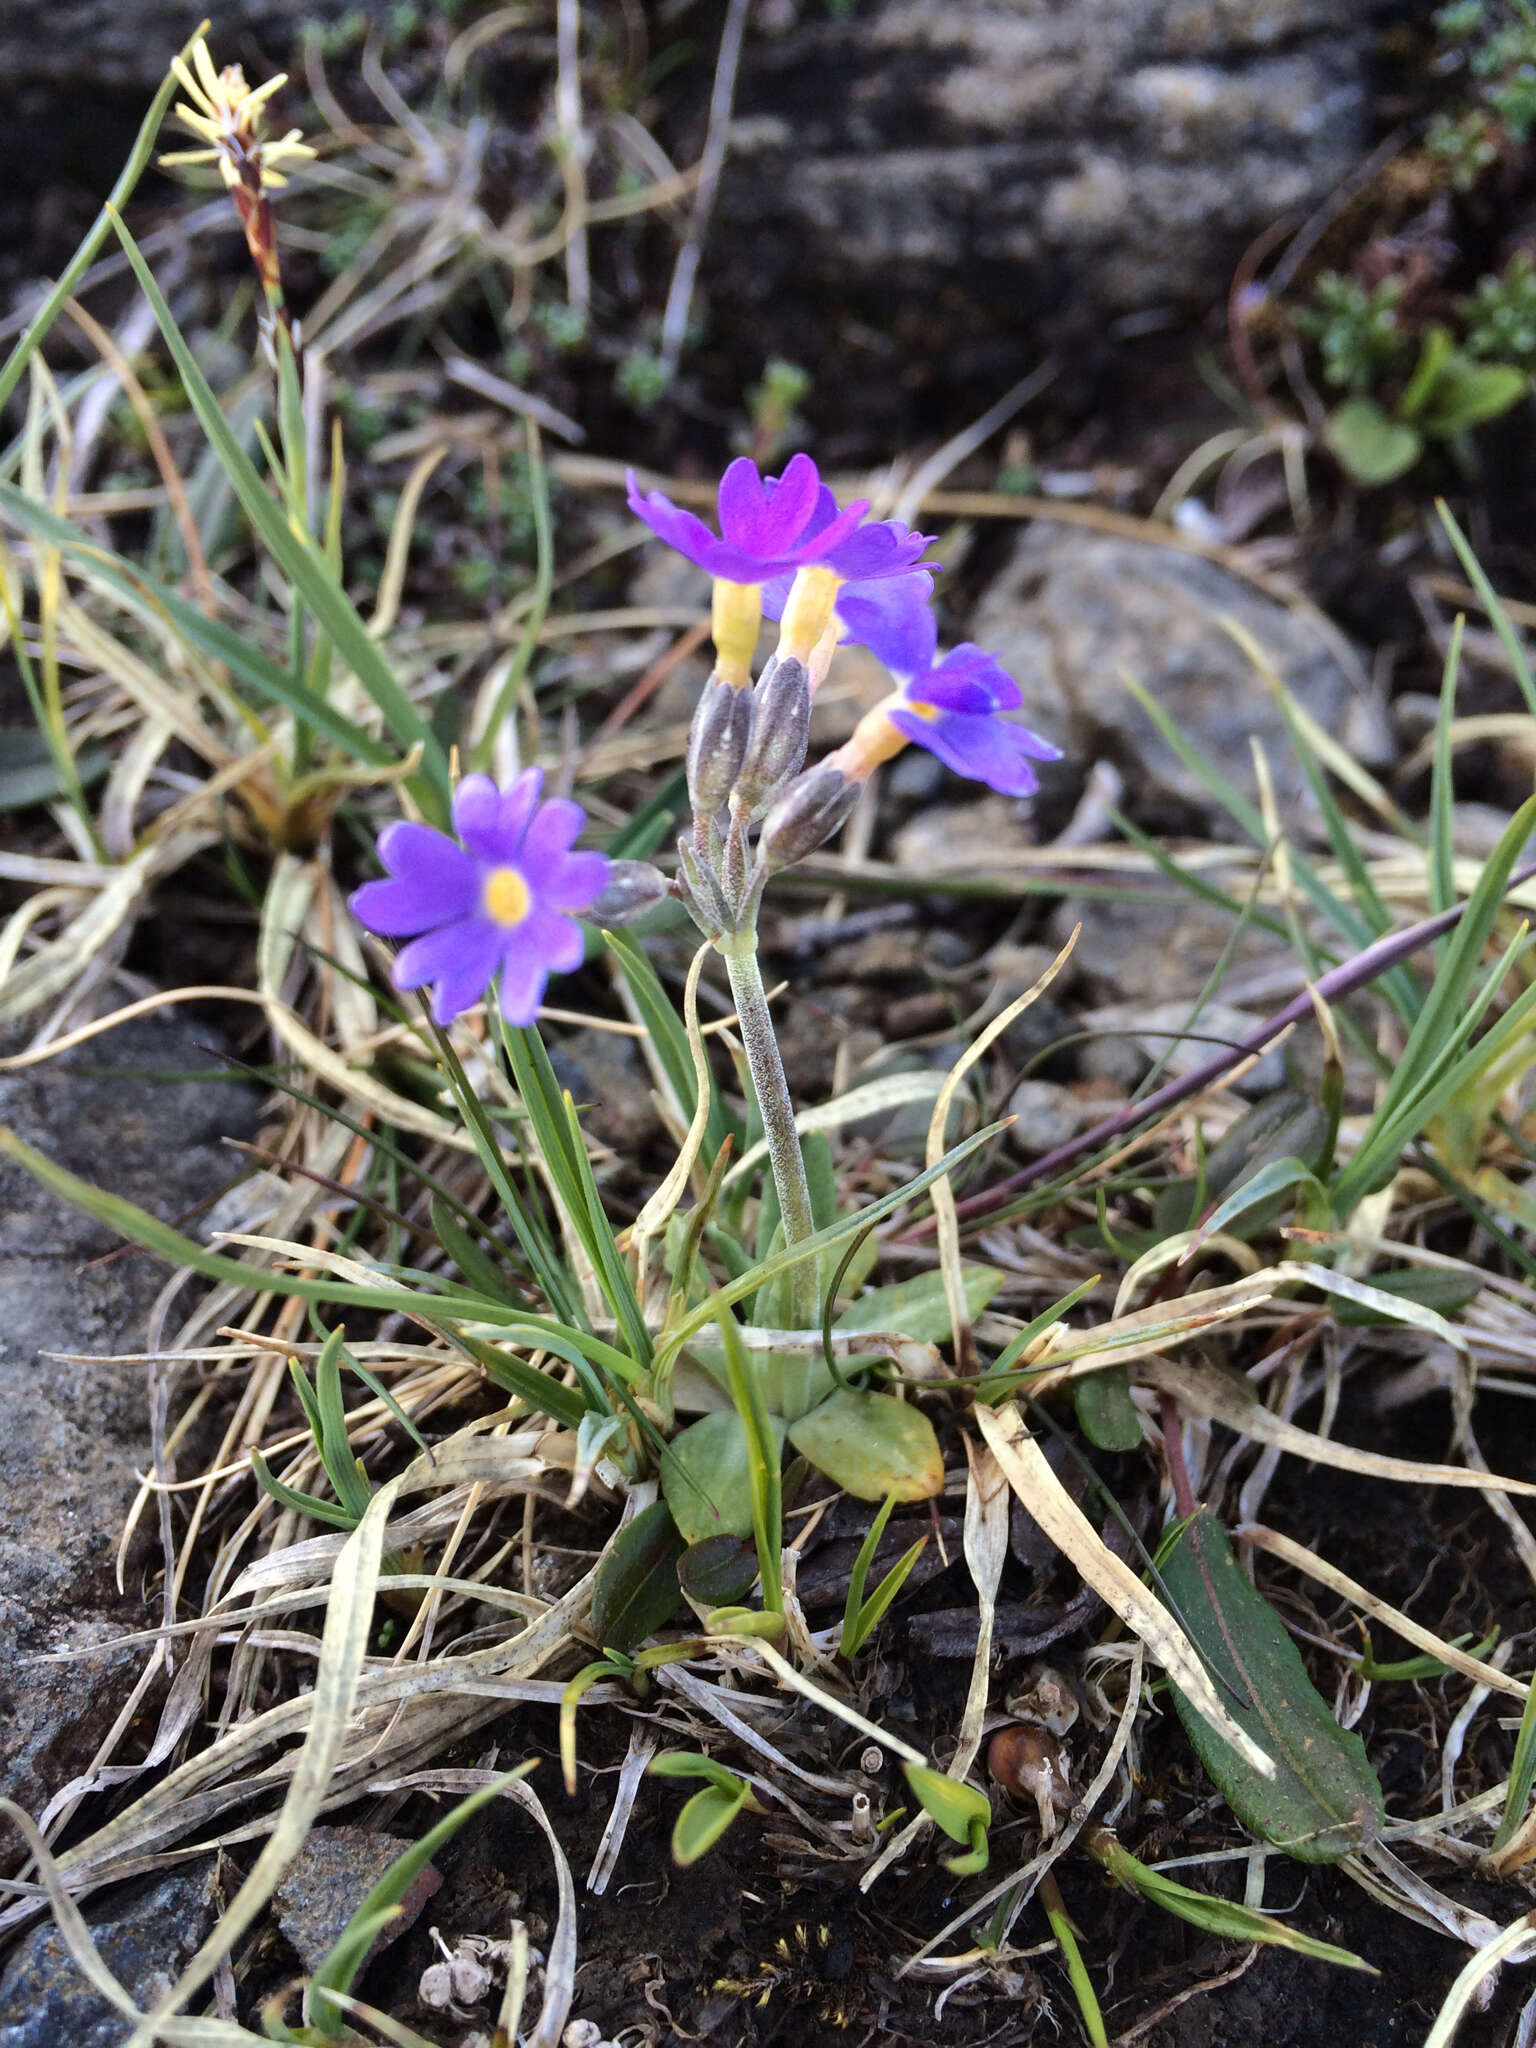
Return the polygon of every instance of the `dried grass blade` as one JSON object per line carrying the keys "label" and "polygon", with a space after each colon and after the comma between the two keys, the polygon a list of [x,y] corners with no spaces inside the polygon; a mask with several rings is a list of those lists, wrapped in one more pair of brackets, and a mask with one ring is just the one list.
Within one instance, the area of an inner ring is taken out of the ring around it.
{"label": "dried grass blade", "polygon": [[1489,1663],[1461,1651],[1377,1596],[1349,1576],[1297,1542],[1261,1524],[1242,1524],[1233,1531],[1234,1540],[1254,1546],[1321,1584],[1438,1661],[1498,1693],[1525,1700],[1530,1687]]}
{"label": "dried grass blade", "polygon": [[1188,1700],[1257,1773],[1266,1778],[1274,1776],[1274,1762],[1228,1714],[1193,1644],[1167,1611],[1123,1561],[1108,1549],[1056,1476],[1027,1429],[1018,1408],[1011,1403],[997,1411],[981,1405],[975,1409],[977,1424],[1019,1499],[1043,1531],[1161,1664]]}
{"label": "dried grass blade", "polygon": [[372,1626],[373,1605],[382,1559],[384,1530],[404,1476],[378,1491],[337,1559],[311,1695],[306,1702],[307,1732],[270,1837],[231,1903],[172,1988],[131,2036],[127,2048],[151,2048],[157,2033],[211,1977],[219,1961],[230,1953],[256,1918],[299,1851],[321,1807],[347,1739]]}
{"label": "dried grass blade", "polygon": [[[946,1075],[933,1109],[926,1140],[925,1165],[933,1168],[943,1155],[950,1111],[962,1080],[998,1038],[1049,987],[1072,952],[1081,929],[1079,923],[1050,965],[1025,992],[1007,1006],[975,1039]],[[970,1313],[966,1300],[961,1265],[960,1235],[955,1200],[947,1174],[934,1182],[931,1197],[937,1228],[937,1246],[950,1316],[957,1371],[966,1376],[976,1370]]]}
{"label": "dried grass blade", "polygon": [[1480,1490],[1498,1489],[1527,1496],[1536,1495],[1536,1484],[1508,1479],[1438,1463],[1403,1459],[1355,1448],[1315,1434],[1272,1413],[1247,1383],[1225,1373],[1159,1357],[1141,1363],[1137,1378],[1177,1397],[1181,1405],[1248,1437],[1308,1461],[1405,1484],[1432,1484]]}
{"label": "dried grass blade", "polygon": [[1424,2043],[1424,2048],[1448,2048],[1465,2014],[1474,2003],[1484,1983],[1526,1946],[1536,1931],[1536,1907],[1507,1926],[1495,1940],[1469,1958],[1453,1984]]}

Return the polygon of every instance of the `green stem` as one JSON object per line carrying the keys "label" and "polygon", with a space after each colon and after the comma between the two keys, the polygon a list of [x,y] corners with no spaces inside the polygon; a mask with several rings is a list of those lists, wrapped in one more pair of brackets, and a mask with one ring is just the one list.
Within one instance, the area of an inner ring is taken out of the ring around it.
{"label": "green stem", "polygon": [[[788,1086],[758,964],[755,931],[723,935],[716,943],[726,965],[744,1048],[754,1084],[783,1221],[786,1245],[792,1247],[815,1236],[816,1225]],[[795,1327],[813,1329],[820,1319],[816,1261],[810,1258],[792,1270],[792,1298]]]}

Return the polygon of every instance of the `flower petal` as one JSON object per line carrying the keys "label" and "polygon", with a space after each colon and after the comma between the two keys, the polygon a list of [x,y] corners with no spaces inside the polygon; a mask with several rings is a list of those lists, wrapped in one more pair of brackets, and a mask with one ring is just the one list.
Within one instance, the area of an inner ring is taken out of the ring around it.
{"label": "flower petal", "polygon": [[536,894],[542,893],[545,872],[568,852],[585,824],[585,813],[580,805],[568,799],[555,798],[541,805],[523,835],[519,860]]}
{"label": "flower petal", "polygon": [[[805,539],[807,523],[817,508],[821,487],[816,464],[807,454],[797,453],[789,462],[781,476],[767,481],[762,494],[767,515],[763,540],[767,543],[766,552],[782,554]],[[726,531],[722,509],[722,532]]]}
{"label": "flower petal", "polygon": [[928,571],[911,571],[904,575],[880,581],[847,584],[838,594],[836,608],[848,642],[866,647],[897,676],[923,674],[932,667],[936,646],[936,627],[930,606],[933,579]]}
{"label": "flower petal", "polygon": [[935,537],[918,534],[898,520],[866,523],[832,547],[827,556],[828,565],[851,582],[902,575],[916,566]]}
{"label": "flower petal", "polygon": [[479,876],[472,858],[443,834],[428,826],[401,822],[386,828],[379,841],[379,854],[392,879],[366,883],[350,898],[353,912],[368,929],[390,938],[416,933],[466,915],[474,908],[479,892]]}
{"label": "flower petal", "polygon": [[612,865],[606,855],[592,851],[580,851],[566,855],[549,866],[540,894],[543,902],[550,910],[579,913],[590,910],[608,884]]}
{"label": "flower petal", "polygon": [[1059,751],[1023,726],[998,716],[969,716],[948,711],[932,722],[912,712],[898,709],[890,712],[890,722],[910,740],[926,748],[959,774],[981,782],[1004,795],[1028,796],[1039,787],[1031,759],[1059,759]]}
{"label": "flower petal", "polygon": [[568,919],[536,908],[514,933],[505,936],[501,959],[500,1000],[503,1012],[511,1024],[524,1026],[533,1024],[551,971],[569,972],[581,964],[585,948],[580,928]]}
{"label": "flower petal", "polygon": [[471,853],[481,860],[496,860],[501,858],[498,828],[501,797],[494,780],[483,774],[471,774],[462,779],[453,792],[452,816],[455,829]]}
{"label": "flower petal", "polygon": [[398,989],[407,990],[435,982],[432,1014],[436,1022],[446,1025],[481,998],[496,970],[506,934],[487,919],[472,916],[421,937],[403,949],[395,963],[393,979]]}

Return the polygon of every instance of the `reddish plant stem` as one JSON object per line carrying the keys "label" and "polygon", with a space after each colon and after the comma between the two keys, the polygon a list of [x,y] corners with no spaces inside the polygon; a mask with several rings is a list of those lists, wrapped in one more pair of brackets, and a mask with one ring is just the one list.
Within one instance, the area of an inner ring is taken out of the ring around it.
{"label": "reddish plant stem", "polygon": [[1199,1512],[1183,1450],[1181,1418],[1175,1397],[1166,1391],[1160,1394],[1160,1419],[1177,1514],[1181,1521],[1188,1520]]}
{"label": "reddish plant stem", "polygon": [[[1460,905],[1382,938],[1327,973],[1247,1035],[1225,1047],[1182,1078],[1172,1081],[992,1186],[958,1202],[955,1210],[962,1223],[989,1213],[1032,1184],[1053,1178],[1084,1156],[1202,1092],[1247,1057],[1260,1053],[1287,1029],[1314,1015],[1314,999],[1336,1001],[1375,979],[1455,926],[1467,906]],[[917,1242],[935,1233],[935,1220],[928,1216],[903,1234],[899,1242]],[[1536,862],[1514,872],[1506,886],[1511,890],[1536,876]]]}

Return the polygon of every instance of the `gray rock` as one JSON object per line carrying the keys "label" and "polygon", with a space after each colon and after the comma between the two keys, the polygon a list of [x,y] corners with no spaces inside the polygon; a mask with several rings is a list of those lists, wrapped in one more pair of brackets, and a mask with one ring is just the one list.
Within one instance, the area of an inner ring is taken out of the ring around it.
{"label": "gray rock", "polygon": [[1063,1084],[1039,1079],[1028,1079],[1018,1084],[1008,1102],[1006,1113],[1018,1120],[1007,1132],[1009,1147],[1022,1157],[1032,1159],[1053,1150],[1122,1106],[1119,1099],[1089,1100]]}
{"label": "gray rock", "polygon": [[[1071,961],[1093,1003],[1101,1006],[1126,1000],[1159,1003],[1198,995],[1230,939],[1234,921],[1213,905],[1191,896],[1176,900],[1067,900],[1050,917],[1049,936],[1062,943],[1077,923],[1082,929]],[[1274,969],[1276,984],[1289,996],[1297,987],[1293,957],[1283,943],[1250,926],[1239,943],[1230,972],[1234,981]],[[1210,878],[1241,895],[1242,884],[1218,873]]]}
{"label": "gray rock", "polygon": [[780,36],[750,41],[744,55],[732,149],[717,208],[719,231],[706,255],[748,319],[771,321],[808,282],[842,297],[863,282],[912,327],[940,303],[949,333],[966,336],[973,307],[1011,336],[1020,326],[1081,328],[1096,315],[1211,302],[1225,292],[1234,261],[1254,235],[1285,214],[1303,215],[1330,194],[1369,146],[1368,62],[1377,24],[1388,9],[1377,0],[959,0],[876,0],[845,21],[784,0],[757,20]]}
{"label": "gray rock", "polygon": [[1282,817],[1293,822],[1309,793],[1279,710],[1260,675],[1221,623],[1228,619],[1251,634],[1301,708],[1328,732],[1337,733],[1364,698],[1331,636],[1308,615],[1282,607],[1215,563],[1188,554],[1040,521],[1024,535],[969,623],[971,636],[993,651],[1021,685],[1024,720],[1062,748],[1079,773],[1103,756],[1122,769],[1130,810],[1156,823],[1190,824],[1213,836],[1232,838],[1237,829],[1191,768],[1186,767],[1133,700],[1120,678],[1126,671],[1148,690],[1195,748],[1250,798],[1258,796],[1249,742],[1258,740],[1267,759]]}
{"label": "gray rock", "polygon": [[652,1078],[634,1039],[593,1028],[578,1030],[550,1045],[551,1064],[562,1087],[569,1089],[582,1117],[584,1129],[634,1164],[636,1154],[661,1130],[660,1121],[651,1098]]}
{"label": "gray rock", "polygon": [[[274,1892],[273,1902],[280,1929],[298,1955],[306,1971],[313,1972],[323,1962],[364,1899],[409,1844],[394,1837],[359,1826],[319,1827],[310,1829],[301,1852]],[[405,1894],[399,1916],[388,1924],[375,1950],[404,1934],[442,1882],[440,1872],[429,1862]]]}
{"label": "gray rock", "polygon": [[[82,1264],[118,1247],[111,1231],[47,1196],[18,1167],[0,1166],[0,1490],[0,1788],[32,1812],[86,1764],[114,1718],[143,1652],[49,1664],[34,1661],[44,1652],[109,1639],[144,1622],[140,1603],[115,1591],[115,1552],[126,1508],[150,1455],[143,1368],[70,1365],[43,1354],[133,1351],[144,1342],[144,1317],[167,1277],[164,1265],[136,1252],[83,1272]],[[126,1072],[222,1071],[202,1048],[211,1030],[182,1016],[137,1020],[55,1062],[0,1078],[0,1119],[53,1160],[170,1221],[230,1183],[238,1168],[219,1138],[250,1130],[255,1091],[220,1078],[164,1081],[126,1077]]]}
{"label": "gray rock", "polygon": [[[1200,1066],[1221,1048],[1214,1041],[1234,1042],[1247,1037],[1263,1020],[1258,1014],[1218,1000],[1208,1002],[1191,1024],[1192,1001],[1177,1000],[1161,1004],[1133,1001],[1088,1012],[1080,1019],[1084,1028],[1103,1030],[1116,1035],[1092,1041],[1085,1049],[1084,1072],[1094,1076],[1134,1085],[1154,1063],[1162,1061],[1164,1079],[1178,1079]],[[1256,1100],[1285,1085],[1287,1071],[1285,1048],[1273,1047],[1235,1085],[1236,1093]],[[1189,1028],[1197,1035],[1188,1038],[1168,1036]]]}
{"label": "gray rock", "polygon": [[1011,858],[1035,844],[1028,827],[1026,807],[1015,799],[988,793],[960,802],[933,806],[918,812],[892,835],[891,855],[899,870],[921,876],[948,874],[958,876],[1007,866]]}
{"label": "gray rock", "polygon": [[[164,1995],[213,1926],[218,1902],[218,1857],[209,1856],[95,1898],[82,1910],[105,1965],[142,2010]],[[33,1928],[14,1948],[0,1977],[0,2048],[120,2048],[133,2029],[87,1982],[51,1921]]]}

